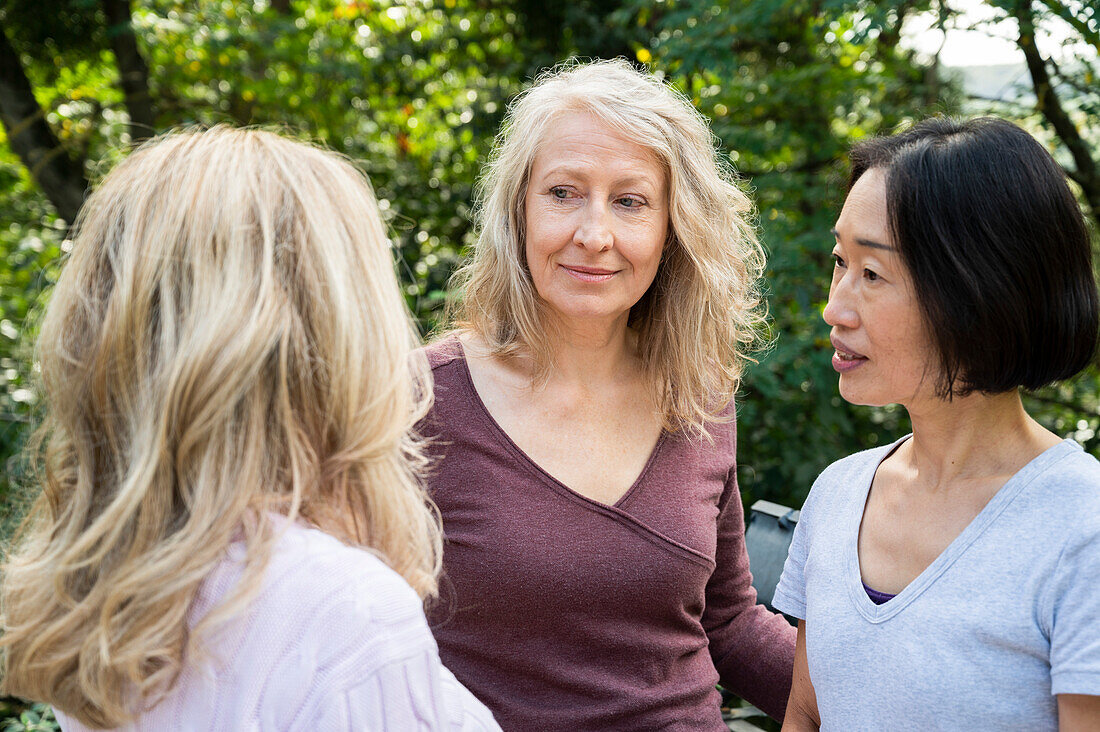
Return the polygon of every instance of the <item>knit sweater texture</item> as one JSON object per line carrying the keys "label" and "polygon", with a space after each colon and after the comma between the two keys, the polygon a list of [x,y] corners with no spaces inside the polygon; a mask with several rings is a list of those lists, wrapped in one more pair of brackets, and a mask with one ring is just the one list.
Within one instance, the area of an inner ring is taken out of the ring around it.
{"label": "knit sweater texture", "polygon": [[452,336],[427,348],[435,379],[435,404],[421,426],[438,460],[430,479],[431,492],[442,513],[446,538],[440,600],[428,609],[443,661],[491,709],[504,730],[728,730],[720,716],[718,682],[775,716],[782,717],[789,691],[795,633],[787,622],[756,603],[744,541],[743,510],[736,482],[734,423],[714,425],[714,443],[664,432],[636,483],[612,506],[593,501],[569,489],[529,459],[492,418],[475,390],[459,341]]}
{"label": "knit sweater texture", "polygon": [[[243,613],[216,632],[204,645],[209,657],[186,663],[180,678],[165,698],[122,729],[158,732],[165,730],[394,730],[438,730],[476,732],[500,730],[489,713],[441,664],[418,597],[404,579],[373,554],[344,544],[320,531],[293,523],[282,534],[265,569],[261,590]],[[195,622],[232,593],[241,575],[244,558],[243,543],[231,544],[223,561],[204,581],[190,614]],[[90,729],[58,710],[57,716],[65,732]]]}

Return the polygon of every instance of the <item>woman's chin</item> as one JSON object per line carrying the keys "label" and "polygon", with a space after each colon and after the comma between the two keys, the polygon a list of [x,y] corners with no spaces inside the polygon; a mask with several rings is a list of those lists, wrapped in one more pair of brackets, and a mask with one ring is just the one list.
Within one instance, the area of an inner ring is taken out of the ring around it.
{"label": "woman's chin", "polygon": [[625,309],[621,307],[597,303],[585,304],[572,303],[565,307],[559,307],[551,303],[549,309],[554,318],[575,327],[588,327],[602,324],[615,325],[621,319],[625,325],[629,312],[629,308]]}
{"label": "woman's chin", "polygon": [[839,381],[839,388],[840,396],[846,401],[851,404],[861,406],[881,407],[896,402],[893,400],[886,399],[872,393],[866,389],[862,389],[856,386],[846,382],[846,380],[842,375]]}

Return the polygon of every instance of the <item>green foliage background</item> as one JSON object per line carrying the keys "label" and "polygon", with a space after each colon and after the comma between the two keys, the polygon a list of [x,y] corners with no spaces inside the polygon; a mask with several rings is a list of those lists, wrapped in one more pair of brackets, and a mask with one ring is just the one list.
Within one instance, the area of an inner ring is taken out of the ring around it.
{"label": "green foliage background", "polygon": [[[749,372],[740,406],[741,477],[747,502],[759,497],[799,505],[819,469],[844,454],[888,440],[907,429],[900,409],[851,408],[838,397],[821,314],[827,287],[830,227],[841,204],[844,152],[853,141],[930,114],[960,112],[966,100],[927,60],[899,46],[899,28],[906,14],[940,7],[931,1],[874,3],[845,0],[663,0],[585,1],[552,8],[536,2],[467,0],[264,2],[143,0],[131,3],[132,28],[148,67],[148,88],[156,113],[155,133],[178,125],[219,123],[268,125],[329,145],[357,161],[371,177],[400,253],[398,268],[411,307],[427,333],[438,323],[448,278],[472,239],[470,216],[477,176],[509,100],[542,68],[568,57],[624,54],[665,76],[689,95],[704,114],[759,204],[759,225],[770,256],[768,276],[774,345]],[[0,17],[65,153],[82,161],[92,183],[131,142],[132,131],[111,41],[115,33],[99,4],[87,0],[10,0]],[[6,460],[5,516],[14,516],[11,478],[19,476],[18,450],[26,437],[37,399],[30,348],[35,313],[57,273],[67,229],[10,148],[0,139],[0,243],[6,260],[0,270],[0,456]],[[1093,369],[1075,382],[1028,399],[1033,411],[1057,432],[1078,437],[1093,454],[1100,454],[1097,370]],[[1088,82],[1096,66],[1086,62],[1069,97],[1082,130],[1095,135],[1100,105]],[[1035,109],[1020,104],[996,109],[1036,129],[1064,159],[1065,155]],[[1083,6],[1082,36],[1097,30],[1097,15]]]}

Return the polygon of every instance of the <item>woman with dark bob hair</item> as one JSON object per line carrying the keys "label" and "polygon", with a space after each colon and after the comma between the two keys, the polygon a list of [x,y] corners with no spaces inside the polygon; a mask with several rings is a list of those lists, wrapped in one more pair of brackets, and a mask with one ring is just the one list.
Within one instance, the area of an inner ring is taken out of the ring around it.
{"label": "woman with dark bob hair", "polygon": [[1091,361],[1097,344],[1098,300],[1085,221],[1060,169],[1039,143],[1008,121],[986,118],[967,121],[927,120],[902,133],[855,146],[847,199],[835,227],[835,266],[824,318],[829,325],[840,392],[851,404],[902,404],[912,420],[912,435],[838,461],[821,473],[806,502],[773,603],[800,620],[794,678],[784,730],[868,728],[1077,730],[1100,728],[1100,461],[1041,426],[1024,411],[1018,389],[1034,389],[1073,376]]}

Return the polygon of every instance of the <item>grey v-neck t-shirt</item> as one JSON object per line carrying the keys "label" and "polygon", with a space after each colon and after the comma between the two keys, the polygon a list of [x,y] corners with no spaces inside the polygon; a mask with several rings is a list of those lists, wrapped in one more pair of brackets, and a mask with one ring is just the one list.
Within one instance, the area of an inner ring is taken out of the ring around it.
{"label": "grey v-neck t-shirt", "polygon": [[806,621],[808,663],[824,730],[849,730],[873,727],[895,730],[1057,730],[1057,693],[1100,695],[1100,463],[1070,439],[1048,449],[1013,476],[945,551],[896,597],[880,605],[873,603],[862,586],[857,551],[858,530],[876,467],[902,441],[852,455],[829,466],[816,480],[803,509],[774,599],[775,608]]}

